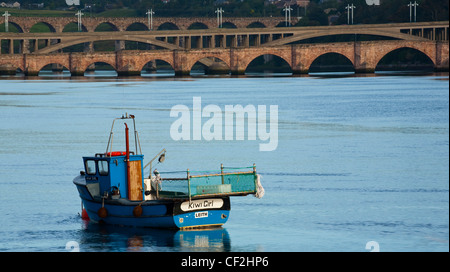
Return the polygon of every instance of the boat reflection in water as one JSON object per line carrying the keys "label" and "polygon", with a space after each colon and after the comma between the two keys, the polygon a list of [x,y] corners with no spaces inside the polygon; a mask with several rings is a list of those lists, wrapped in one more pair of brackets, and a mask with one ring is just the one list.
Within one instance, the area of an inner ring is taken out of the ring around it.
{"label": "boat reflection in water", "polygon": [[153,251],[157,252],[166,251],[189,251],[193,252],[198,251],[203,252],[207,251],[216,252],[226,252],[231,251],[231,243],[228,232],[224,228],[198,229],[181,230],[175,229],[158,229],[146,228],[126,227],[86,222],[79,242],[81,251],[140,251],[144,252]]}

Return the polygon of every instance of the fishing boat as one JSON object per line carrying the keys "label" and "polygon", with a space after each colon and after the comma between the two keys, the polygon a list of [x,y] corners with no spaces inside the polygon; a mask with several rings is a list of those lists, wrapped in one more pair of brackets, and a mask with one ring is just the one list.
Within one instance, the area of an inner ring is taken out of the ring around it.
{"label": "fishing boat", "polygon": [[[205,228],[221,226],[227,222],[230,214],[230,196],[246,196],[252,194],[259,198],[263,196],[264,190],[260,182],[260,176],[256,172],[255,164],[249,167],[235,168],[228,168],[221,165],[220,171],[214,172],[183,171],[177,173],[177,177],[163,177],[166,173],[159,173],[157,169],[153,170],[152,165],[156,158],[160,164],[166,159],[166,149],[162,150],[143,167],[144,156],[142,153],[134,115],[127,114],[113,120],[105,153],[97,153],[92,156],[83,157],[84,168],[73,181],[79,193],[82,203],[82,216],[94,222],[113,225],[126,226],[181,229],[198,228]],[[117,120],[123,121],[125,128],[125,151],[113,151],[114,125]],[[134,130],[134,150],[130,151],[129,128],[131,122]],[[146,177],[143,171],[149,167],[149,173]]]}

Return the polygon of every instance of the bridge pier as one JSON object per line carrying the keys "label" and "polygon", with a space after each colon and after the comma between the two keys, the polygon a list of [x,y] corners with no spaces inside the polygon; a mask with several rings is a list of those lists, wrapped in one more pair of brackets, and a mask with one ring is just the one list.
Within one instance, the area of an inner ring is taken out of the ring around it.
{"label": "bridge pier", "polygon": [[356,74],[373,73],[375,73],[375,68],[377,67],[372,67],[369,65],[356,63],[354,66],[355,75]]}
{"label": "bridge pier", "polygon": [[84,75],[84,71],[75,70],[73,71],[69,71],[71,72],[71,76],[74,77],[83,77]]}
{"label": "bridge pier", "polygon": [[127,71],[117,71],[118,76],[139,76],[141,75],[141,71],[125,70]]}
{"label": "bridge pier", "polygon": [[16,68],[13,66],[9,64],[10,65],[0,65],[0,75],[15,75],[16,73]]}
{"label": "bridge pier", "polygon": [[28,70],[24,72],[25,76],[26,76],[30,77],[37,76],[39,75],[39,71],[28,71]]}

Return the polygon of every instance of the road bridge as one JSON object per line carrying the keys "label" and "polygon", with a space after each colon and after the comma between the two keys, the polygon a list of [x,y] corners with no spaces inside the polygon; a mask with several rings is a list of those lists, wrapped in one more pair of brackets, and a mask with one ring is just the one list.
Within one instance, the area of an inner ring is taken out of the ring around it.
{"label": "road bridge", "polygon": [[291,44],[312,38],[337,35],[369,35],[385,37],[391,39],[425,41],[425,40],[448,41],[449,21],[442,22],[401,23],[391,24],[325,26],[305,27],[280,27],[258,28],[238,28],[234,29],[218,28],[195,30],[136,31],[96,32],[79,32],[15,33],[0,33],[0,39],[10,44],[2,47],[1,53],[26,53],[41,53],[45,54],[53,52],[78,44],[85,44],[84,51],[93,52],[93,42],[102,41],[117,41],[116,50],[125,49],[124,41],[130,41],[150,44],[161,48],[173,50],[188,50],[196,48],[227,48],[273,46]]}

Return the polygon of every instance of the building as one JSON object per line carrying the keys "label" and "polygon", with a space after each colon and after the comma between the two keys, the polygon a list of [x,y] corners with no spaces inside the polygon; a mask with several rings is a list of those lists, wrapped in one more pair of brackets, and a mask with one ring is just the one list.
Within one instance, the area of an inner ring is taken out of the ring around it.
{"label": "building", "polygon": [[0,7],[7,8],[13,8],[20,9],[21,5],[19,2],[1,2],[0,5]]}
{"label": "building", "polygon": [[296,5],[300,7],[306,7],[309,5],[310,1],[311,0],[267,0],[265,1],[276,6],[279,8],[286,6],[292,6]]}

